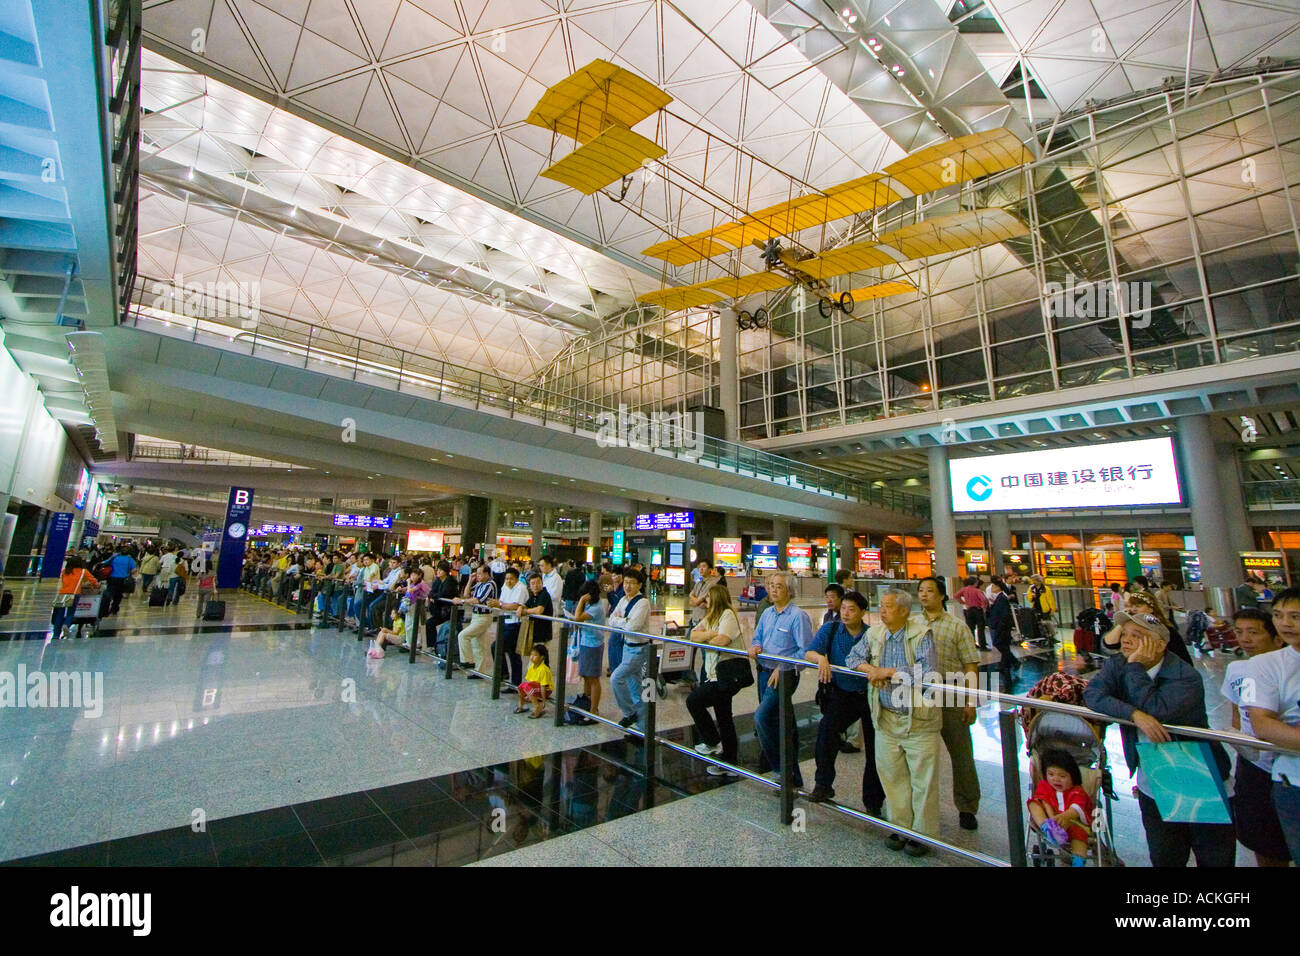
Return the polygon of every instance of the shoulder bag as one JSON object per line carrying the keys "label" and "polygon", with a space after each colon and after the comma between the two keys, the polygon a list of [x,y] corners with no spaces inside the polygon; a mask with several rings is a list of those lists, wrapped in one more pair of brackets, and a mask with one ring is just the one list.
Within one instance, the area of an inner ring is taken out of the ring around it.
{"label": "shoulder bag", "polygon": [[753,685],[754,678],[748,657],[735,655],[719,655],[719,659],[716,669],[716,677],[718,681],[733,684],[738,691]]}

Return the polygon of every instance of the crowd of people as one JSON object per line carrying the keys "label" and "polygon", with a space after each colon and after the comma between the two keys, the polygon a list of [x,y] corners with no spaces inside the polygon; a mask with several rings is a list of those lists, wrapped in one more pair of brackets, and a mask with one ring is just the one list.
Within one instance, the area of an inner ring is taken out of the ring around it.
{"label": "crowd of people", "polygon": [[123,601],[132,598],[147,600],[153,595],[155,604],[166,606],[178,604],[193,576],[211,569],[207,554],[200,548],[187,549],[173,543],[144,543],[85,546],[66,556],[52,610],[51,623],[53,638],[66,638],[73,634],[73,611],[80,596],[102,591],[98,618],[114,617],[120,612]]}
{"label": "crowd of people", "polygon": [[[960,827],[975,830],[981,794],[970,731],[977,714],[973,699],[934,699],[904,675],[939,674],[974,687],[982,649],[1000,651],[998,670],[1008,688],[1019,663],[1012,651],[1014,631],[1027,629],[1017,610],[1046,625],[1056,614],[1055,596],[1040,575],[1020,581],[1012,574],[965,578],[951,614],[944,580],[927,576],[912,591],[894,586],[880,591],[878,624],[869,624],[869,602],[844,571],[826,587],[826,608],[818,627],[795,601],[792,574],[772,572],[748,639],[732,594],[709,560],[699,561],[687,600],[691,640],[708,646],[686,703],[700,741],[695,749],[722,761],[707,768],[712,775],[735,776],[740,746],[732,710],[735,696],[752,684],[758,700],[753,716],[762,774],[780,767],[780,703],[792,697],[808,662],[816,669],[818,722],[812,802],[834,799],[837,754],[851,749],[845,735],[856,725],[865,759],[860,794],[866,813],[929,836],[939,837],[938,769],[941,751],[948,754]],[[621,727],[645,729],[651,605],[644,567],[537,560],[434,558],[292,548],[257,550],[245,559],[242,584],[259,595],[285,602],[308,600],[319,621],[333,620],[371,638],[369,657],[416,641],[446,658],[453,614],[466,612],[457,636],[460,666],[472,680],[491,672],[500,615],[505,679],[517,690],[517,713],[542,718],[555,688],[550,647],[553,617],[568,631],[568,679],[583,686],[579,706],[600,715],[603,677],[608,678]],[[1232,795],[1233,824],[1166,822],[1141,762],[1141,744],[1175,740],[1167,726],[1208,727],[1205,684],[1177,627],[1171,591],[1137,576],[1125,589],[1115,584],[1096,613],[1103,662],[1082,693],[1092,711],[1123,720],[1121,736],[1154,866],[1233,865],[1238,841],[1266,867],[1300,862],[1300,755],[1243,747],[1234,765],[1217,742],[1207,746]],[[1233,705],[1233,728],[1279,747],[1300,750],[1300,587],[1273,594],[1270,612],[1244,600],[1231,621],[1243,657],[1227,666],[1222,693]],[[114,615],[138,578],[140,595],[164,588],[166,604],[180,600],[197,555],[180,548],[124,545],[69,555],[53,612],[55,635],[63,632],[76,596],[107,582],[102,614]],[[1067,754],[1046,754],[1028,813],[1041,831],[1080,860],[1091,807],[1078,793],[1079,768]],[[930,851],[920,842],[890,836],[889,847],[919,857]],[[805,786],[796,764],[793,784]],[[1042,631],[1054,641],[1054,622]]]}

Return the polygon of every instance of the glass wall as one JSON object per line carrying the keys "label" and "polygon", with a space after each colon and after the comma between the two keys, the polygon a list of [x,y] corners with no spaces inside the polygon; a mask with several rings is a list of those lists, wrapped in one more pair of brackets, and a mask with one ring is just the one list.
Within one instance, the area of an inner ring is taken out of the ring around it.
{"label": "glass wall", "polygon": [[[1300,348],[1300,249],[1296,211],[1300,180],[1300,72],[1233,79],[1208,86],[1185,107],[1178,91],[1145,94],[1134,101],[1060,119],[1034,165],[886,209],[869,224],[878,234],[913,221],[977,207],[1003,207],[1027,225],[1029,235],[971,251],[900,264],[833,280],[836,292],[900,278],[917,286],[918,293],[858,303],[852,315],[821,316],[814,296],[796,290],[749,298],[744,308],[767,307],[771,325],[738,333],[741,438],[756,439],[1225,363]],[[717,404],[718,321],[706,312],[682,312],[579,340],[548,373],[561,389],[577,397],[642,408]],[[866,222],[851,240],[870,238]]]}

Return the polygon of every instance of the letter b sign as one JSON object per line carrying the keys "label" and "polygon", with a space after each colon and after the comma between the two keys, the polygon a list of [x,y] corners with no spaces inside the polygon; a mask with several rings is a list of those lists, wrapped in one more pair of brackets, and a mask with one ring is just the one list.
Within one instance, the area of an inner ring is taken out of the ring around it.
{"label": "letter b sign", "polygon": [[249,491],[240,489],[235,492],[234,504],[238,506],[246,506],[249,502]]}

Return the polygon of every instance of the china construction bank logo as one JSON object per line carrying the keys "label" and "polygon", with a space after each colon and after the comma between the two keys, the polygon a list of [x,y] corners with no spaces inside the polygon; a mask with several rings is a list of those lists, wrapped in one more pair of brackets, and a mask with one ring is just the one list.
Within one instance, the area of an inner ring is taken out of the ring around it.
{"label": "china construction bank logo", "polygon": [[991,496],[993,488],[991,480],[988,476],[979,475],[970,479],[966,485],[966,492],[969,498],[977,502],[982,502],[986,500]]}

